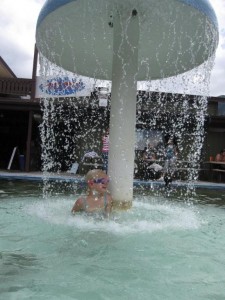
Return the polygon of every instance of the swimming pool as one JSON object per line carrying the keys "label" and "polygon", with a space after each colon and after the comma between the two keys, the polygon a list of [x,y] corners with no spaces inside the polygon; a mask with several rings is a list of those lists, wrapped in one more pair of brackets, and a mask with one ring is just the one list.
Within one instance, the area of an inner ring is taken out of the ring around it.
{"label": "swimming pool", "polygon": [[[1,230],[0,245],[0,299],[35,299],[80,299],[131,299],[176,300],[225,299],[225,272],[224,268],[225,260],[225,190],[197,190],[197,196],[189,201],[183,201],[181,196],[170,195],[148,191],[141,195],[136,193],[132,209],[125,212],[114,212],[110,220],[96,220],[82,216],[71,216],[70,211],[71,207],[77,196],[72,194],[70,190],[59,189],[53,195],[43,198],[42,191],[42,184],[38,182],[31,182],[0,180],[0,226]],[[78,189],[76,193],[82,192]]]}

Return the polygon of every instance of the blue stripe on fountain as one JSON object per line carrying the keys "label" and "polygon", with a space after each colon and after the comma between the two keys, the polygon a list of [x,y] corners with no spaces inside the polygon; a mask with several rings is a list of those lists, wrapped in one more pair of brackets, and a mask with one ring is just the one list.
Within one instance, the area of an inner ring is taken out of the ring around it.
{"label": "blue stripe on fountain", "polygon": [[[197,9],[206,15],[217,28],[218,26],[217,18],[213,9],[209,1],[210,0],[177,0],[187,5],[191,6]],[[44,5],[39,15],[37,22],[37,27],[38,27],[48,14],[52,13],[54,11],[62,6],[63,6],[71,2],[78,1],[76,0],[48,0]]]}
{"label": "blue stripe on fountain", "polygon": [[37,21],[37,28],[43,20],[47,17],[47,15],[51,13],[60,7],[65,5],[71,2],[78,1],[76,0],[47,0],[41,10]]}
{"label": "blue stripe on fountain", "polygon": [[180,0],[178,1],[185,3],[183,4],[189,5],[194,7],[205,14],[214,24],[217,28],[218,26],[218,24],[216,15],[209,1],[210,0]]}

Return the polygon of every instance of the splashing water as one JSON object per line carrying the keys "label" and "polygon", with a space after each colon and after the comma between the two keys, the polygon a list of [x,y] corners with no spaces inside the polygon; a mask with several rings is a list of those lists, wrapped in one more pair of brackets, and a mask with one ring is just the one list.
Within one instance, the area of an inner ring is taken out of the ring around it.
{"label": "splashing water", "polygon": [[[142,233],[143,234],[152,233],[160,231],[175,230],[181,230],[196,229],[200,226],[201,222],[198,218],[196,212],[190,207],[183,207],[183,205],[175,205],[171,203],[165,203],[161,198],[161,203],[154,203],[157,199],[152,199],[153,203],[144,202],[143,196],[142,198],[133,202],[132,210],[127,212],[117,212],[111,216],[110,220],[98,219],[85,216],[86,215],[77,215],[75,219],[74,216],[68,216],[68,200],[60,198],[52,200],[48,197],[48,201],[40,201],[25,208],[30,214],[42,219],[52,224],[68,226],[78,230],[103,231],[121,235]],[[72,207],[73,203],[71,200],[70,206]]]}
{"label": "splashing water", "polygon": [[[188,168],[189,171],[185,178],[187,181],[187,198],[194,191],[193,182],[198,179],[198,171],[200,163],[201,153],[205,133],[204,127],[207,111],[207,99],[210,75],[213,63],[213,57],[209,61],[202,66],[185,74],[170,79],[157,81],[146,82],[145,90],[137,94],[137,110],[136,123],[149,130],[160,130],[163,134],[176,137],[179,151],[179,159],[190,162]],[[42,99],[43,121],[41,125],[42,151],[43,169],[46,174],[46,193],[50,188],[51,184],[47,184],[48,180],[48,172],[56,172],[67,171],[75,161],[80,162],[85,152],[91,149],[101,154],[101,139],[104,128],[108,128],[109,124],[109,117],[110,103],[105,107],[99,107],[98,98],[92,96],[88,97],[73,98],[71,97],[63,98],[47,97]],[[46,61],[43,57],[42,61],[45,64],[40,68],[46,70],[46,77],[53,73],[55,77],[60,76],[62,70],[54,66],[45,65]],[[164,91],[179,91],[179,94],[168,94]],[[95,81],[93,89],[100,84]],[[195,94],[190,96],[186,93],[191,91]]]}

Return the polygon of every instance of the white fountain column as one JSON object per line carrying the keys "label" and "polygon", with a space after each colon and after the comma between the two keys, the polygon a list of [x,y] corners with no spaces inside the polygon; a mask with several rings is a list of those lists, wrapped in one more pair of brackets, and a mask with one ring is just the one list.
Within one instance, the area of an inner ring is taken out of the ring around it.
{"label": "white fountain column", "polygon": [[114,15],[113,24],[114,37],[113,44],[113,55],[112,78],[111,106],[110,119],[110,136],[109,159],[109,168],[108,172],[110,179],[110,189],[114,202],[114,206],[126,209],[132,206],[133,192],[133,177],[134,173],[135,143],[136,111],[136,104],[137,82],[136,77],[138,69],[138,54],[139,32],[139,20],[137,10],[126,12],[118,12]]}

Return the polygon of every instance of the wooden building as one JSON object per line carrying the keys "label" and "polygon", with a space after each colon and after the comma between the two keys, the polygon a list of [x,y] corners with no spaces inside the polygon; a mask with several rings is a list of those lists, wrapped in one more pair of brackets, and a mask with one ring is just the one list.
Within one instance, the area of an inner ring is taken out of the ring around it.
{"label": "wooden building", "polygon": [[[35,82],[37,59],[37,52],[35,48],[33,74],[32,79],[18,78],[16,76],[6,63],[2,57],[0,57],[0,136],[1,140],[0,155],[0,169],[7,169],[14,149],[16,146],[16,152],[10,169],[20,169],[20,167],[28,172],[30,169],[30,165],[31,159],[30,155],[31,147],[31,141],[36,139],[39,135],[36,124],[34,122],[34,114],[40,112],[40,106],[39,99],[35,99]],[[24,155],[24,167],[19,165],[18,155]]]}

